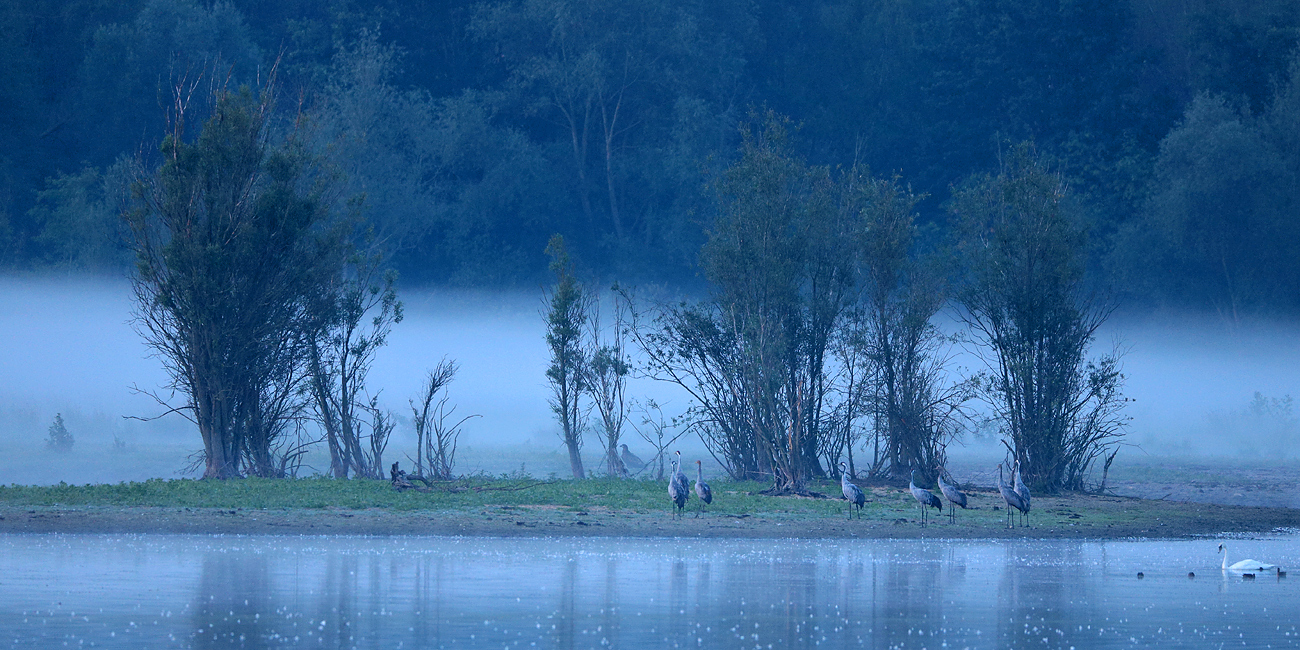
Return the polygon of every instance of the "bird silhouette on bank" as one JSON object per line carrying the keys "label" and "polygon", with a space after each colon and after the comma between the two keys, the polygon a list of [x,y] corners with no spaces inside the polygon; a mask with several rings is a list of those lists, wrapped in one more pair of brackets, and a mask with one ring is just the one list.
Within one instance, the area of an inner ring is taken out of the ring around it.
{"label": "bird silhouette on bank", "polygon": [[967,495],[958,489],[956,485],[946,482],[944,478],[945,469],[940,466],[938,476],[938,483],[940,490],[943,495],[952,505],[949,510],[950,520],[955,523],[956,510],[958,506],[962,509],[967,509],[968,505]]}
{"label": "bird silhouette on bank", "polygon": [[942,501],[930,491],[916,486],[914,482],[916,469],[911,471],[911,478],[909,482],[909,489],[912,495],[921,506],[922,516],[922,525],[925,526],[928,522],[928,507],[938,508],[942,514]]}
{"label": "bird silhouette on bank", "polygon": [[1016,493],[1012,485],[1006,482],[1003,475],[1003,465],[999,463],[998,468],[999,473],[998,484],[999,492],[1007,505],[1008,523],[1008,528],[1014,527],[1012,520],[1012,509],[1022,511],[1027,510],[1028,505],[1025,505],[1020,495]]}
{"label": "bird silhouette on bank", "polygon": [[861,516],[861,510],[864,506],[865,502],[865,496],[861,489],[849,480],[847,462],[841,462],[841,481],[842,493],[845,499],[849,501],[849,517],[851,520],[854,508],[859,509],[859,516]]}
{"label": "bird silhouette on bank", "polygon": [[702,465],[701,461],[697,460],[697,479],[694,486],[694,491],[701,503],[700,511],[703,512],[706,505],[711,504],[712,498],[710,486],[704,480],[702,474]]}
{"label": "bird silhouette on bank", "polygon": [[640,458],[631,452],[626,444],[621,444],[621,453],[620,458],[628,471],[633,473],[638,472],[645,468],[645,462]]}
{"label": "bird silhouette on bank", "polygon": [[668,487],[668,493],[672,502],[675,507],[674,516],[680,516],[681,512],[684,508],[689,496],[689,487],[685,476],[680,469],[680,451],[677,451],[672,462],[672,470]]}
{"label": "bird silhouette on bank", "polygon": [[1017,460],[1015,464],[1014,483],[1014,492],[1022,499],[1023,506],[1020,511],[1025,526],[1028,527],[1028,518],[1031,508],[1031,497],[1029,489],[1022,481],[1020,464]]}

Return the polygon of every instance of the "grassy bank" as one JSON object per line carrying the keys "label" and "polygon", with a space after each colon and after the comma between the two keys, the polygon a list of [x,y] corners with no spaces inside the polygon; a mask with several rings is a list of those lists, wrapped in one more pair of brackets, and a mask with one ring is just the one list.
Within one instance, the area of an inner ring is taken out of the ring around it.
{"label": "grassy bank", "polygon": [[[541,535],[812,537],[1179,537],[1227,532],[1263,533],[1282,528],[1300,528],[1300,510],[1201,504],[1077,494],[1035,498],[1029,527],[1006,528],[1006,509],[995,492],[972,490],[970,510],[959,511],[955,524],[931,509],[929,526],[921,527],[919,509],[908,491],[890,487],[867,488],[868,501],[860,519],[846,520],[846,503],[838,498],[769,497],[756,495],[766,484],[714,482],[715,501],[702,516],[694,516],[699,503],[692,498],[685,519],[673,519],[664,483],[605,479],[541,481],[521,477],[458,480],[428,492],[396,491],[385,481],[323,479],[274,480],[250,479],[222,481],[158,480],[110,485],[0,486],[0,532],[118,532]],[[829,495],[838,495],[838,483],[812,486]]]}

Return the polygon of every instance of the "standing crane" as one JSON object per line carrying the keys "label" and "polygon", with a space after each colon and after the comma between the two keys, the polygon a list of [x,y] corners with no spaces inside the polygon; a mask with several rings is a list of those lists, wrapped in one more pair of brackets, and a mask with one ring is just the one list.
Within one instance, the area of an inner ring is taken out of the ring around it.
{"label": "standing crane", "polygon": [[911,474],[911,478],[909,484],[909,489],[912,495],[921,506],[922,514],[922,525],[925,526],[928,520],[928,508],[933,507],[939,509],[942,513],[942,501],[927,489],[917,487],[914,482],[915,468]]}
{"label": "standing crane", "polygon": [[1014,484],[1014,491],[1021,499],[1023,503],[1023,507],[1020,511],[1025,524],[1028,528],[1028,515],[1031,509],[1031,497],[1029,489],[1022,481],[1019,460],[1015,462]]}
{"label": "standing crane", "polygon": [[710,486],[704,480],[702,474],[702,465],[701,461],[697,460],[697,479],[694,486],[694,491],[701,503],[701,512],[703,512],[706,505],[711,504],[712,498]]}
{"label": "standing crane", "polygon": [[950,520],[955,524],[956,508],[967,509],[967,495],[959,490],[955,484],[948,483],[944,479],[945,469],[942,467],[938,467],[938,483],[940,490],[943,495],[954,507],[950,507]]}
{"label": "standing crane", "polygon": [[865,498],[864,494],[860,488],[849,480],[847,462],[841,462],[841,481],[842,493],[845,499],[849,501],[849,518],[851,519],[855,506],[859,511],[859,516],[861,516],[861,510],[864,506],[865,502]]}
{"label": "standing crane", "polygon": [[1017,494],[1012,486],[1005,481],[1003,474],[1003,466],[1000,462],[998,466],[999,473],[998,486],[1000,493],[1007,505],[1008,521],[1008,528],[1013,527],[1011,512],[1013,508],[1023,512],[1027,508],[1019,494]]}
{"label": "standing crane", "polygon": [[676,451],[674,460],[672,462],[672,470],[668,487],[668,493],[675,508],[674,516],[680,516],[689,496],[689,488],[686,477],[680,470],[680,451]]}

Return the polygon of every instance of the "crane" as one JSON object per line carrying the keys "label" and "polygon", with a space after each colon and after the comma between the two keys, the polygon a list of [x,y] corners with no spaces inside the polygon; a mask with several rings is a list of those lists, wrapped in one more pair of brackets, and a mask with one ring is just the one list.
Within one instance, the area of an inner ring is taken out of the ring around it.
{"label": "crane", "polygon": [[1019,460],[1015,462],[1014,482],[1014,491],[1021,499],[1023,503],[1021,510],[1021,514],[1027,528],[1028,526],[1027,518],[1031,508],[1031,497],[1029,489],[1022,481]]}
{"label": "crane", "polygon": [[942,501],[927,489],[917,487],[914,482],[916,469],[911,472],[911,478],[909,484],[909,489],[912,495],[921,506],[922,514],[922,525],[925,526],[928,519],[928,508],[933,507],[939,509],[942,513]]}
{"label": "crane", "polygon": [[949,483],[944,480],[945,469],[942,467],[938,467],[938,483],[940,490],[943,495],[954,507],[950,507],[950,520],[955,524],[956,506],[967,510],[967,495],[959,490],[956,485]]}
{"label": "crane", "polygon": [[1006,483],[1003,474],[1003,466],[1000,462],[998,466],[999,474],[998,485],[999,491],[1007,505],[1008,519],[1008,528],[1013,527],[1011,516],[1011,511],[1013,508],[1023,512],[1027,507],[1020,496],[1010,484]]}
{"label": "crane", "polygon": [[672,462],[672,470],[668,487],[668,493],[672,502],[676,509],[674,515],[679,517],[684,507],[689,496],[689,489],[686,477],[680,470],[680,451],[676,451],[674,460]]}
{"label": "crane", "polygon": [[701,513],[706,505],[711,504],[712,498],[710,486],[704,480],[702,474],[702,465],[701,461],[697,460],[697,479],[693,490],[701,502]]}
{"label": "crane", "polygon": [[847,462],[841,462],[841,481],[842,493],[845,499],[849,501],[849,518],[851,519],[855,506],[859,511],[861,517],[861,510],[864,506],[865,502],[865,498],[864,494],[860,488],[849,480]]}

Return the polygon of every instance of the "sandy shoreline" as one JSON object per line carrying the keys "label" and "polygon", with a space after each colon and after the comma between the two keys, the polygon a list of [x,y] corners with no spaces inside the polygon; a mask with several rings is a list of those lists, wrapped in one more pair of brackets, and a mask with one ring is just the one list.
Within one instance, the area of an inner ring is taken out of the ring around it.
{"label": "sandy shoreline", "polygon": [[237,509],[116,506],[34,506],[0,505],[0,534],[149,534],[322,535],[409,535],[522,537],[655,537],[848,539],[854,538],[1069,539],[1181,538],[1228,533],[1264,534],[1283,529],[1300,529],[1300,509],[1244,507],[1121,498],[1076,496],[1042,500],[1029,527],[1008,528],[988,516],[995,513],[960,512],[955,525],[932,516],[929,526],[921,527],[914,510],[892,520],[872,519],[858,520],[778,514],[741,516],[711,513],[674,520],[666,513],[619,512],[599,508],[582,513],[541,506],[476,508],[472,510],[308,509]]}

